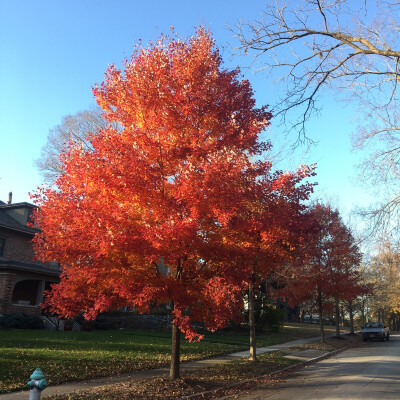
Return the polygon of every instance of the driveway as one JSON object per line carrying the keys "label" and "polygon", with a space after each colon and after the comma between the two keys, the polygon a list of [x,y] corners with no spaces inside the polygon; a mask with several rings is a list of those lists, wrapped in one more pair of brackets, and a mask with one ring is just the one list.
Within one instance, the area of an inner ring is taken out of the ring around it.
{"label": "driveway", "polygon": [[223,399],[260,400],[264,399],[273,400],[307,400],[366,399],[373,400],[400,399],[400,334],[392,334],[389,342],[368,342],[359,347],[345,351],[331,358],[319,362],[292,374],[282,382],[259,385],[249,392],[243,392],[238,395],[229,397],[223,397]]}

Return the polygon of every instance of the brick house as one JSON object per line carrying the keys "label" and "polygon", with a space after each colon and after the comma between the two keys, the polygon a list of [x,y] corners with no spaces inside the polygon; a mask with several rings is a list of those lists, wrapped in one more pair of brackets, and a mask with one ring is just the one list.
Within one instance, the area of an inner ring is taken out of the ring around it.
{"label": "brick house", "polygon": [[44,291],[50,288],[50,284],[58,281],[60,271],[57,263],[50,263],[45,265],[34,261],[32,243],[31,241],[37,229],[29,227],[27,224],[35,206],[27,202],[11,204],[11,193],[8,203],[0,202],[0,315],[11,312],[22,312],[32,314],[41,314],[40,304],[43,300],[43,295]]}

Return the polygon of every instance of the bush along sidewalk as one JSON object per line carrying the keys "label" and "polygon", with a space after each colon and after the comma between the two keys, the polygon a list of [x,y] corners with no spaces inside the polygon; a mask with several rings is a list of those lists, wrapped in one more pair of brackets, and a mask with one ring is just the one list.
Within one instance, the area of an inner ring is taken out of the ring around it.
{"label": "bush along sidewalk", "polygon": [[[135,399],[136,400],[169,400],[184,399],[191,400],[212,398],[216,395],[230,394],[253,387],[258,383],[279,379],[292,370],[320,360],[336,353],[351,346],[356,346],[362,343],[359,336],[348,336],[341,340],[328,339],[326,344],[312,343],[290,349],[286,352],[270,352],[259,355],[257,363],[246,359],[239,359],[197,369],[182,372],[181,378],[172,381],[166,377],[151,378],[138,381],[131,380],[121,383],[109,385],[88,390],[46,397],[46,400],[106,400],[114,398],[121,400]],[[287,357],[296,352],[300,353],[306,350],[319,350],[322,355],[307,361],[301,361]]]}

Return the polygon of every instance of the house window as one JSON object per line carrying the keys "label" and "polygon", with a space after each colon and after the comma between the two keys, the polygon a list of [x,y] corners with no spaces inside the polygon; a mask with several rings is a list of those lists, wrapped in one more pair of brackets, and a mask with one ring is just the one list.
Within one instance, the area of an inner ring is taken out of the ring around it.
{"label": "house window", "polygon": [[39,285],[40,280],[24,280],[17,282],[14,288],[12,296],[12,304],[29,305],[37,305]]}
{"label": "house window", "polygon": [[5,244],[5,240],[4,238],[0,238],[0,256],[1,258],[4,254]]}

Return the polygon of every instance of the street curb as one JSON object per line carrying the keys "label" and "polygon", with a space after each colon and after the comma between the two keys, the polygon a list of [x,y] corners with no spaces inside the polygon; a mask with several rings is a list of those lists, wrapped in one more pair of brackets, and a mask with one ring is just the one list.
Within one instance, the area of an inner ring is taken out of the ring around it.
{"label": "street curb", "polygon": [[[237,383],[229,385],[219,388],[189,395],[176,399],[179,400],[194,400],[203,398],[209,395],[216,395],[220,393],[229,390],[242,387],[240,386],[246,386],[252,383],[257,383],[263,379],[272,378],[280,374],[294,370],[297,368],[303,368],[307,366],[318,362],[328,358],[332,357],[337,354],[350,348],[350,346],[345,346],[345,347],[332,351],[321,356],[286,367],[280,370],[276,371],[254,378],[250,379]],[[244,387],[243,390],[246,388]]]}

